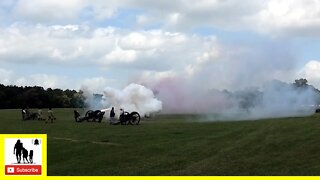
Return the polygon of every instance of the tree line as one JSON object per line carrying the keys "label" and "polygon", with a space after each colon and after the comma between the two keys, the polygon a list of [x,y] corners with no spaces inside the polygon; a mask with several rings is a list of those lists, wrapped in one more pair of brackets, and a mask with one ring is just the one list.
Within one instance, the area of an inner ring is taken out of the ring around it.
{"label": "tree line", "polygon": [[76,90],[68,90],[70,89],[65,90],[48,88],[47,90],[42,87],[36,86],[31,87],[29,86],[23,86],[25,87],[12,85],[6,86],[0,83],[0,109],[6,109],[27,108],[25,107],[34,108],[81,108],[86,106],[85,99],[82,91],[77,92]]}

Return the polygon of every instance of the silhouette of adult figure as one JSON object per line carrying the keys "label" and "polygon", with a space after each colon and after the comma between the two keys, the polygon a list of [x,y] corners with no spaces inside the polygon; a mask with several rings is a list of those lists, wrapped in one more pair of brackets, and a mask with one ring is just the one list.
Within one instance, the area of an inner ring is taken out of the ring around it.
{"label": "silhouette of adult figure", "polygon": [[20,163],[21,161],[21,153],[22,155],[23,146],[20,140],[21,139],[18,139],[14,147],[14,152],[13,152],[16,156],[17,162]]}

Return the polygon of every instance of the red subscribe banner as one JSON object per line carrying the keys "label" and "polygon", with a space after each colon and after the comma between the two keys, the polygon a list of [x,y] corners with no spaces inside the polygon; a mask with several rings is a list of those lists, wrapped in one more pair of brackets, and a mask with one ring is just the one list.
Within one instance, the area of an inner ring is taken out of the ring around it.
{"label": "red subscribe banner", "polygon": [[41,175],[41,165],[6,165],[5,168],[5,175]]}

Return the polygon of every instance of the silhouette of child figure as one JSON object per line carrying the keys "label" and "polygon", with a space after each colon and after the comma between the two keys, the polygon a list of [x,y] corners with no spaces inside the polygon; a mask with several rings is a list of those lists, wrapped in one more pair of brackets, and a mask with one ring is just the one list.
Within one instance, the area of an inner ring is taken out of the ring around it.
{"label": "silhouette of child figure", "polygon": [[32,163],[33,163],[33,150],[30,150],[29,157],[29,162]]}
{"label": "silhouette of child figure", "polygon": [[24,147],[23,149],[23,160],[24,164],[26,160],[27,163],[29,163],[28,158],[28,149],[27,151]]}

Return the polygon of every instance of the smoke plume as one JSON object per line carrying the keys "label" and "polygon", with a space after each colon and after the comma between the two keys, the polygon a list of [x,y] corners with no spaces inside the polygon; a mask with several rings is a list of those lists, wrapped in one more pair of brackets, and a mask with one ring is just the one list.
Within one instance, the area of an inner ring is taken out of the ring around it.
{"label": "smoke plume", "polygon": [[243,120],[268,118],[305,116],[313,113],[319,101],[319,91],[312,86],[307,84],[299,84],[299,81],[294,83],[286,83],[278,80],[268,81],[263,84],[262,87],[248,88],[232,91],[228,90],[208,89],[204,89],[198,86],[193,86],[195,83],[176,78],[165,78],[152,84],[152,89],[157,92],[157,96],[163,103],[163,113],[182,114],[199,114],[204,116],[206,120]]}
{"label": "smoke plume", "polygon": [[96,110],[104,108],[103,107],[103,105],[101,101],[101,96],[99,94],[95,94],[88,86],[82,85],[81,88],[80,88],[83,93],[83,95],[85,98],[85,103],[88,108],[92,110]]}
{"label": "smoke plume", "polygon": [[103,98],[102,103],[105,107],[109,107],[113,106],[117,108],[122,108],[126,111],[130,112],[135,111],[139,112],[142,116],[151,114],[152,113],[160,112],[162,109],[162,102],[155,98],[153,91],[141,85],[135,84],[130,84],[122,90],[115,89],[110,87],[105,88],[104,92],[103,93]]}

